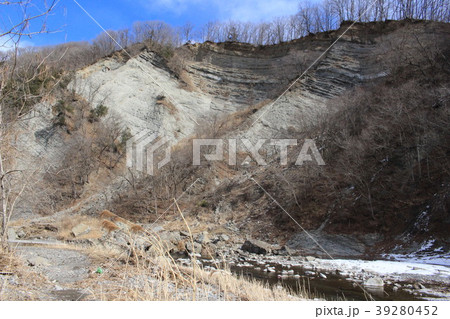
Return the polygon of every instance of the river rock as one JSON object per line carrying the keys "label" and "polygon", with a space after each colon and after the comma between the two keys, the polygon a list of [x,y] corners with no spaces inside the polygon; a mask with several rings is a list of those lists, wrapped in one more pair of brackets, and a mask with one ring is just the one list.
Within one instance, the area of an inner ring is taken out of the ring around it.
{"label": "river rock", "polygon": [[18,238],[24,238],[26,237],[26,233],[23,228],[19,228],[21,229],[17,229],[16,232]]}
{"label": "river rock", "polygon": [[72,235],[75,237],[80,237],[80,236],[88,234],[90,231],[91,230],[89,226],[84,224],[78,224],[78,225],[72,228]]}
{"label": "river rock", "polygon": [[422,284],[418,283],[416,283],[413,285],[414,289],[418,290],[422,289],[426,289],[425,288]]}
{"label": "river rock", "polygon": [[200,253],[202,258],[205,259],[210,260],[214,259],[215,252],[214,251],[210,246],[203,246]]}
{"label": "river rock", "polygon": [[364,282],[364,286],[371,287],[383,287],[384,285],[384,280],[379,277],[373,277],[371,278],[370,278]]}
{"label": "river rock", "polygon": [[31,266],[37,266],[35,267],[44,266],[49,266],[50,264],[50,262],[45,258],[38,256],[34,257],[32,257],[27,260],[30,267]]}
{"label": "river rock", "polygon": [[185,231],[180,231],[179,234],[184,237],[190,237],[190,236],[189,232]]}
{"label": "river rock", "polygon": [[7,230],[7,236],[8,240],[16,240],[17,238],[18,237],[14,228],[9,227]]}
{"label": "river rock", "polygon": [[262,241],[258,240],[251,239],[245,241],[241,248],[242,251],[245,251],[251,253],[260,254],[264,255],[270,253],[271,251],[271,245]]}
{"label": "river rock", "polygon": [[177,245],[180,240],[181,240],[181,236],[180,233],[176,232],[164,232],[160,234],[160,238],[162,241],[166,241],[171,243],[175,245]]}
{"label": "river rock", "polygon": [[286,246],[283,246],[278,249],[274,249],[273,252],[274,255],[287,256],[296,255],[297,252],[294,250]]}
{"label": "river rock", "polygon": [[202,247],[199,243],[195,242],[192,245],[192,242],[188,241],[186,244],[186,250],[190,253],[201,253]]}
{"label": "river rock", "polygon": [[195,241],[201,244],[206,244],[210,242],[209,236],[208,235],[208,231],[207,233],[206,231],[202,233],[197,236],[196,237]]}

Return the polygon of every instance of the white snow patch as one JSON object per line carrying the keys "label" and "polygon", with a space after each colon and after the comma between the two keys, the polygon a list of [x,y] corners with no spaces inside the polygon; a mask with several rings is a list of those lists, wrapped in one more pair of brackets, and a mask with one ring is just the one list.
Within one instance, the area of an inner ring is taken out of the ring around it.
{"label": "white snow patch", "polygon": [[344,272],[354,272],[361,273],[362,271],[380,275],[401,275],[405,274],[431,276],[450,276],[450,268],[446,266],[441,265],[425,264],[410,262],[389,261],[383,260],[368,261],[362,260],[344,260],[340,259],[332,260],[321,260],[317,260],[316,264],[318,269],[324,269],[328,270],[333,269],[339,269],[341,273]]}

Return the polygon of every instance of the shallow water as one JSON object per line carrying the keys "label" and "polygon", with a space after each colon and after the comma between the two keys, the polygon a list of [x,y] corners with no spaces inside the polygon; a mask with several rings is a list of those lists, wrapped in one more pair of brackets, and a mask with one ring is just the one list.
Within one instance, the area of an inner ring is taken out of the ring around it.
{"label": "shallow water", "polygon": [[[380,301],[406,301],[421,300],[421,298],[403,290],[393,291],[393,286],[385,286],[384,289],[371,289],[366,287],[362,288],[344,277],[335,274],[325,273],[327,278],[323,278],[318,274],[306,274],[304,269],[300,267],[293,267],[289,269],[294,271],[294,273],[300,275],[298,279],[291,276],[284,276],[280,279],[279,276],[283,267],[274,264],[273,266],[277,271],[272,273],[257,270],[253,267],[242,267],[232,266],[231,271],[237,275],[262,281],[272,286],[281,285],[295,292],[299,292],[305,290],[311,293],[314,297],[323,298],[327,300],[370,300],[370,298],[364,290],[372,295],[373,299]],[[403,285],[409,283],[400,283]]]}
{"label": "shallow water", "polygon": [[56,299],[60,301],[81,301],[85,299],[88,295],[82,291],[74,289],[64,289],[62,290],[56,290],[52,291],[52,296]]}

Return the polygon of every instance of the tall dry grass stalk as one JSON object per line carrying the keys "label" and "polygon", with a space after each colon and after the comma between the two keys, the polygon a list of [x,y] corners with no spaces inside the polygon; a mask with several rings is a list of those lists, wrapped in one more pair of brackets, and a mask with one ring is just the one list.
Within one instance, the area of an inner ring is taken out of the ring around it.
{"label": "tall dry grass stalk", "polygon": [[[236,277],[227,269],[225,260],[214,262],[215,270],[206,270],[198,262],[191,228],[176,200],[174,200],[177,209],[189,234],[189,240],[192,247],[189,265],[182,265],[174,259],[171,253],[172,245],[165,241],[155,232],[146,230],[136,233],[130,229],[126,234],[129,245],[114,256],[105,257],[104,265],[105,273],[99,277],[92,274],[87,281],[80,284],[80,288],[89,289],[93,300],[188,300],[193,301],[202,300],[303,300],[310,297],[304,288],[296,293],[281,287],[272,287],[259,281]],[[91,247],[90,254],[96,255],[95,249]],[[96,262],[102,262],[98,257]],[[103,254],[104,249],[98,253]],[[105,262],[112,259],[110,263]]]}

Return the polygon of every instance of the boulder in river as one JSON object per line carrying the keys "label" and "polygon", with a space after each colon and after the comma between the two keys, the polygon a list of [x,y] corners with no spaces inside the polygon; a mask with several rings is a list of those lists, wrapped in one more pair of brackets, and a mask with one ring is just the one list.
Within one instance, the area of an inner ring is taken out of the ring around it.
{"label": "boulder in river", "polygon": [[371,278],[370,278],[364,282],[364,286],[369,287],[383,287],[384,285],[384,280],[379,277],[373,277]]}
{"label": "boulder in river", "polygon": [[264,255],[270,253],[271,251],[271,245],[262,241],[258,240],[250,239],[245,241],[241,248],[242,251],[245,251],[251,253],[260,254]]}

